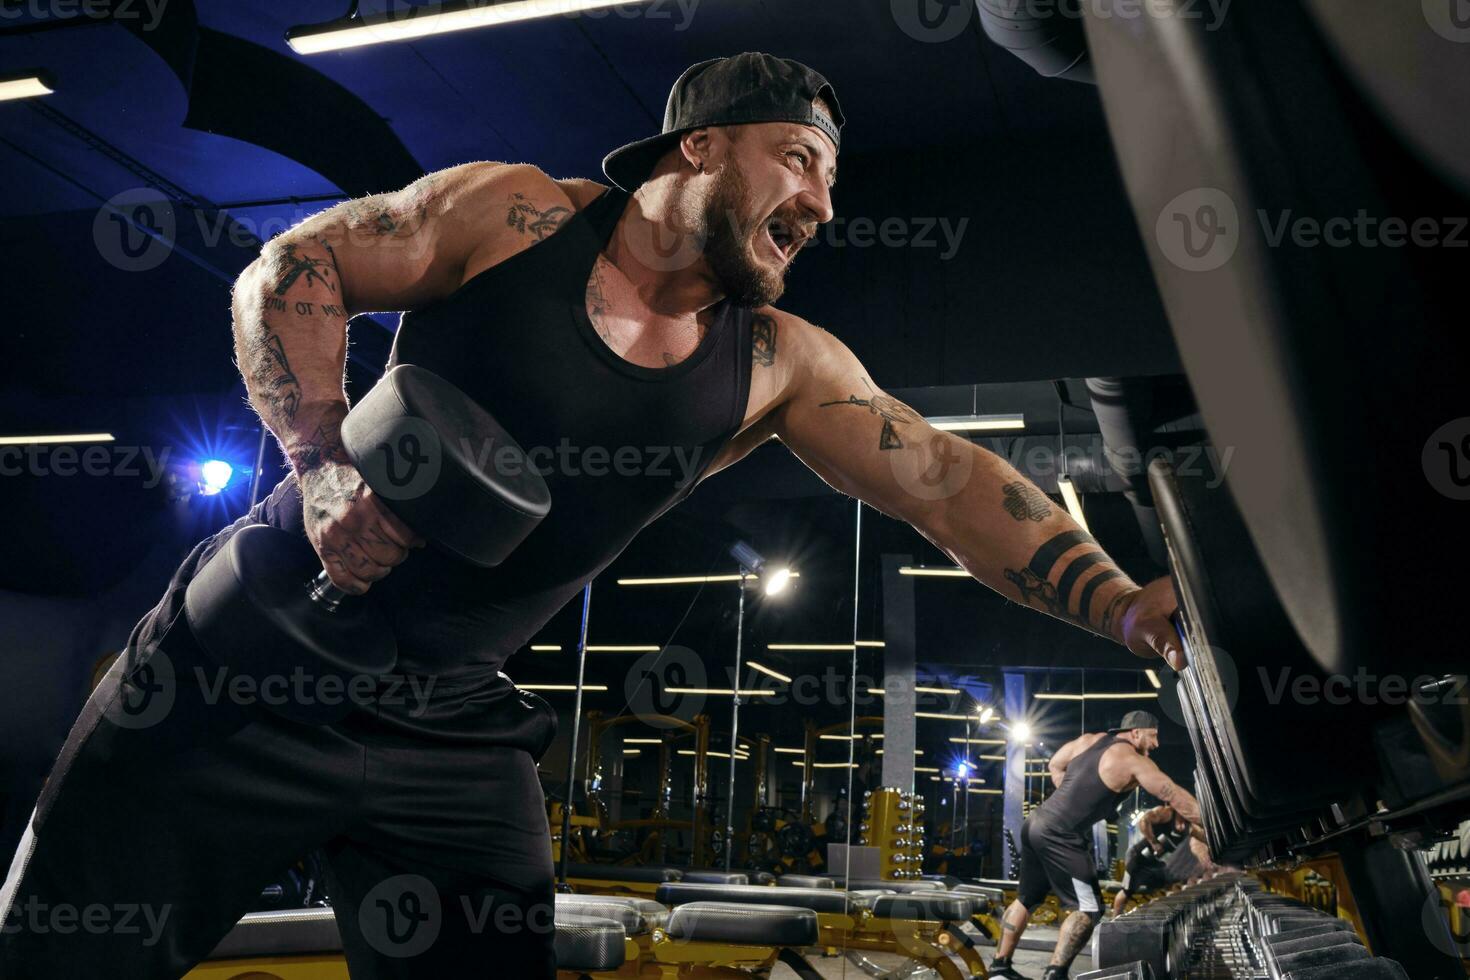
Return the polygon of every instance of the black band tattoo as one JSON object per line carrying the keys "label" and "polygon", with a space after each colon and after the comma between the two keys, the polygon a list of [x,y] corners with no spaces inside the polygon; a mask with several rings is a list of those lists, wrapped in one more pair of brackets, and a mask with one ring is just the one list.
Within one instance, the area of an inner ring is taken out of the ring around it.
{"label": "black band tattoo", "polygon": [[1004,496],[1003,506],[1009,515],[1017,521],[1030,520],[1038,523],[1051,515],[1051,501],[1038,489],[1029,483],[1020,480],[1003,485],[1002,489]]}
{"label": "black band tattoo", "polygon": [[[1025,568],[1003,570],[1006,580],[1016,586],[1021,602],[1110,637],[1119,603],[1131,592],[1125,588],[1113,597],[1099,620],[1091,615],[1092,604],[1101,587],[1111,581],[1127,579],[1091,536],[1079,529],[1054,536],[1042,545]],[[1066,554],[1079,546],[1091,546],[1065,563],[1055,585],[1051,581],[1051,575]],[[1070,596],[1089,571],[1095,571],[1083,585],[1074,613]]]}

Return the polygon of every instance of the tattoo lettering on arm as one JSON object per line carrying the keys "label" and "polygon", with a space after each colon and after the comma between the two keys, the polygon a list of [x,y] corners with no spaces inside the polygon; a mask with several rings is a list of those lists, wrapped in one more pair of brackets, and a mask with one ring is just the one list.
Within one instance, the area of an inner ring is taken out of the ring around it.
{"label": "tattoo lettering on arm", "polygon": [[873,392],[871,383],[864,377],[864,383],[869,387],[871,394],[866,399],[854,394],[843,400],[820,403],[821,408],[836,406],[855,406],[867,408],[870,413],[882,419],[878,448],[881,452],[904,448],[904,444],[898,427],[923,421],[922,416],[900,401],[885,394]]}
{"label": "tattoo lettering on arm", "polygon": [[519,192],[512,194],[509,202],[507,216],[507,225],[519,233],[532,236],[538,241],[542,241],[556,231],[573,213],[569,208],[557,205],[543,210]]}
{"label": "tattoo lettering on arm", "polygon": [[753,359],[755,364],[762,367],[771,367],[774,363],[777,352],[777,324],[773,317],[763,314],[756,314],[752,325],[753,345]]}
{"label": "tattoo lettering on arm", "polygon": [[1038,523],[1050,516],[1052,511],[1050,501],[1038,488],[1024,481],[1015,481],[1006,484],[1001,488],[1004,495],[1004,508],[1011,517],[1018,521],[1030,520]]}

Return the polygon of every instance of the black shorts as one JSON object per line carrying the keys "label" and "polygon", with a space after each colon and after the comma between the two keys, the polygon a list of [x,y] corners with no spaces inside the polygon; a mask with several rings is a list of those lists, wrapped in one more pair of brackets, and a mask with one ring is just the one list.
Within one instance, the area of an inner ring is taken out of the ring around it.
{"label": "black shorts", "polygon": [[1130,857],[1126,865],[1122,883],[1124,891],[1132,895],[1142,895],[1165,887],[1170,883],[1166,869],[1162,861],[1139,854]]}
{"label": "black shorts", "polygon": [[1087,840],[1074,832],[1052,828],[1028,816],[1021,829],[1021,865],[1018,900],[1030,911],[1042,904],[1049,893],[1055,894],[1063,908],[1101,914],[1102,897],[1091,847]]}
{"label": "black shorts", "polygon": [[[554,896],[548,827],[532,748],[477,742],[474,704],[494,699],[490,690],[455,706],[464,736],[459,742],[418,736],[365,710],[329,727],[297,725],[258,708],[208,698],[194,668],[205,663],[183,617],[176,614],[154,650],[121,656],[88,700],[50,773],[0,893],[0,978],[108,977],[123,980],[180,976],[205,957],[286,867],[315,847],[325,853],[327,886],[353,978],[413,978],[477,974],[550,979],[555,973],[552,934]],[[537,724],[554,730],[553,715]]]}

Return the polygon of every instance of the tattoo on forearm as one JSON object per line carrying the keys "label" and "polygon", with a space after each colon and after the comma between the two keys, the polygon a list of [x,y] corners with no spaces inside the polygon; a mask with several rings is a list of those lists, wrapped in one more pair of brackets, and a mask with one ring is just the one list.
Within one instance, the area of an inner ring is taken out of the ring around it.
{"label": "tattoo on forearm", "polygon": [[[1127,579],[1090,535],[1080,529],[1056,535],[1041,546],[1025,568],[1003,570],[1004,578],[1016,587],[1021,601],[1109,637],[1118,614],[1123,609],[1132,590],[1125,587],[1111,598],[1099,618],[1092,615],[1092,605],[1103,585],[1121,580],[1126,584]],[[1085,577],[1074,610],[1072,596]],[[1078,551],[1069,559],[1063,557],[1080,548],[1087,549]],[[1051,579],[1060,567],[1055,583]]]}
{"label": "tattoo on forearm", "polygon": [[754,364],[764,367],[773,366],[777,353],[777,324],[773,317],[763,314],[757,314],[754,318],[752,326]]}
{"label": "tattoo on forearm", "polygon": [[1003,485],[1002,490],[1004,497],[1003,505],[1008,514],[1017,521],[1030,520],[1038,523],[1051,515],[1050,500],[1037,488],[1031,484],[1023,481],[1016,481]]}
{"label": "tattoo on forearm", "polygon": [[[911,408],[893,397],[874,391],[868,398],[861,398],[854,393],[844,400],[821,403],[819,407],[823,408],[835,406],[862,406],[882,420],[878,447],[881,452],[904,448],[898,427],[923,421],[922,417]],[[863,382],[873,391],[871,383],[864,377]]]}
{"label": "tattoo on forearm", "polygon": [[569,208],[558,205],[543,210],[520,193],[514,193],[510,199],[507,215],[507,225],[519,233],[532,235],[537,241],[542,241],[556,231],[573,213]]}
{"label": "tattoo on forearm", "polygon": [[340,420],[335,420],[318,426],[311,436],[292,447],[291,460],[298,473],[307,473],[316,470],[329,463],[346,463],[351,461],[342,444],[340,434]]}
{"label": "tattoo on forearm", "polygon": [[269,403],[278,409],[287,421],[295,418],[301,399],[300,385],[290,366],[281,337],[271,333],[266,339],[261,358],[266,362],[259,364],[258,375],[264,382],[264,394]]}

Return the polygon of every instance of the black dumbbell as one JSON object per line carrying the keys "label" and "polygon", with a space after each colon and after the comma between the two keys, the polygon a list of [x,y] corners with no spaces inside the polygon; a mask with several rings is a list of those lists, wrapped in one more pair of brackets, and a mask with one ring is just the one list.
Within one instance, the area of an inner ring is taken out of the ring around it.
{"label": "black dumbbell", "polygon": [[[354,598],[332,584],[308,539],[264,524],[239,529],[224,547],[204,565],[186,590],[185,605],[190,627],[207,655],[232,673],[257,679],[256,701],[292,720],[321,724],[339,720],[370,694],[373,681],[396,667],[397,644],[386,618],[368,596]],[[519,445],[483,408],[450,383],[424,368],[403,364],[392,368],[346,416],[340,429],[343,449],[366,483],[392,513],[433,546],[480,568],[498,565],[529,535],[550,510],[550,493],[543,479],[529,466]],[[310,697],[283,696],[287,690],[300,689],[300,678],[315,689]]]}

